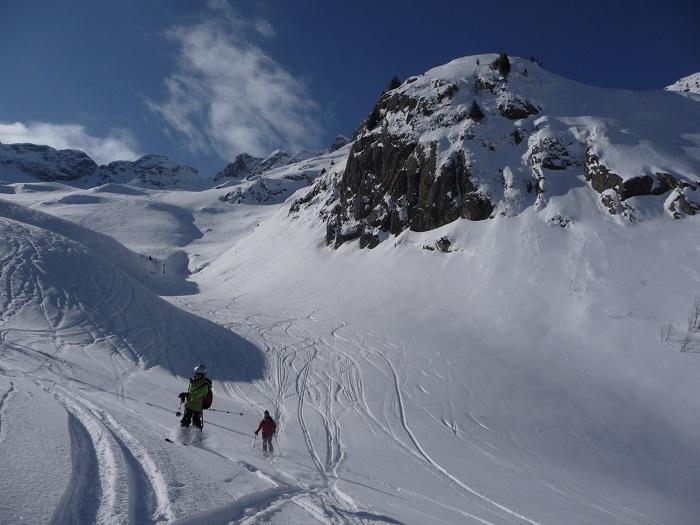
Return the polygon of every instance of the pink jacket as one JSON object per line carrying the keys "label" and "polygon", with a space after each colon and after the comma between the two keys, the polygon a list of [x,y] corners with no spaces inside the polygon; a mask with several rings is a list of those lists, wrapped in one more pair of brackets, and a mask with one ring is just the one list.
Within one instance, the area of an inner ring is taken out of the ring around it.
{"label": "pink jacket", "polygon": [[261,421],[259,426],[256,432],[262,430],[262,434],[274,434],[276,427],[276,423],[272,418],[268,416]]}

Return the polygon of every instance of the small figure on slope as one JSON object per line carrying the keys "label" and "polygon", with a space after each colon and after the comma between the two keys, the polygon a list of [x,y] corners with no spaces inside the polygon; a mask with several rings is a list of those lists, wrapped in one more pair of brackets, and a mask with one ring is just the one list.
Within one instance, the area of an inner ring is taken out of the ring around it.
{"label": "small figure on slope", "polygon": [[207,371],[205,365],[201,364],[194,368],[194,377],[190,381],[188,392],[179,393],[180,401],[185,403],[185,409],[183,418],[181,420],[181,427],[189,427],[193,421],[195,427],[202,429],[203,427],[202,413],[203,409],[203,403],[212,386],[212,381],[205,377]]}
{"label": "small figure on slope", "polygon": [[263,419],[260,423],[258,428],[255,432],[256,437],[259,431],[262,430],[262,436],[263,452],[267,454],[269,445],[269,451],[271,455],[273,452],[272,438],[276,430],[276,424],[274,420],[270,417],[269,411],[265,410]]}

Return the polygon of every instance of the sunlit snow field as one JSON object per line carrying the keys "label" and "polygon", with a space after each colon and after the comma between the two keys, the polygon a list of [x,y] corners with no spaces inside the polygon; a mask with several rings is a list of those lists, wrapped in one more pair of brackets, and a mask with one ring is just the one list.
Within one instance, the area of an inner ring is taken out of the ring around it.
{"label": "sunlit snow field", "polygon": [[[581,215],[570,229],[549,226],[531,212],[506,221],[459,222],[427,234],[407,233],[370,251],[347,245],[336,251],[322,246],[323,229],[308,216],[289,222],[285,206],[231,206],[218,199],[225,190],[112,192],[74,189],[58,184],[7,184],[15,192],[0,201],[2,275],[0,448],[4,457],[0,520],[4,523],[281,523],[694,524],[698,514],[700,402],[697,395],[698,357],[660,339],[661,326],[684,320],[698,292],[700,260],[694,217],[681,224],[662,216],[630,228],[597,214]],[[205,362],[215,386],[215,412],[206,412],[204,432],[180,432],[175,412],[193,366]],[[253,433],[266,408],[280,424],[273,458],[264,458]],[[575,189],[559,204],[573,209],[589,207],[587,192]],[[422,248],[447,233],[457,241],[449,254]],[[186,257],[201,267],[186,281],[173,263]]]}

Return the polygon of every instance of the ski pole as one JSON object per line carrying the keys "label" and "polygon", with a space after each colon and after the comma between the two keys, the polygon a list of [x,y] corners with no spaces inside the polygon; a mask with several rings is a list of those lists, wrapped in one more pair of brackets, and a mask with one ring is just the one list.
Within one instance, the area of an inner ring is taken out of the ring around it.
{"label": "ski pole", "polygon": [[206,410],[208,410],[216,412],[220,412],[230,414],[234,414],[242,416],[245,415],[241,412],[239,413],[228,411],[213,409],[210,408]]}
{"label": "ski pole", "polygon": [[252,443],[251,447],[254,448],[257,440],[257,434],[256,432],[254,439],[253,443]]}
{"label": "ski pole", "polygon": [[175,415],[178,417],[180,417],[182,415],[181,411],[182,403],[182,399],[181,401],[177,411]]}

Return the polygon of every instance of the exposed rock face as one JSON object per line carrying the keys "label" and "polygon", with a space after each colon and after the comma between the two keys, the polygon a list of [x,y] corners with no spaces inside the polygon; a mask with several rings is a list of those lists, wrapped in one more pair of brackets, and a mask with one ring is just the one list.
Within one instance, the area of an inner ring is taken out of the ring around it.
{"label": "exposed rock face", "polygon": [[287,165],[295,160],[293,156],[286,152],[281,150],[277,150],[264,158],[255,157],[245,153],[237,155],[233,162],[228,165],[224,170],[215,176],[214,180],[218,182],[224,179],[249,179],[281,166]]}
{"label": "exposed rock face", "polygon": [[[432,230],[458,219],[481,220],[489,218],[495,207],[488,196],[472,181],[464,150],[457,150],[448,156],[439,155],[438,141],[421,141],[415,137],[427,127],[448,127],[468,121],[474,123],[481,120],[483,113],[477,117],[470,108],[458,106],[456,111],[446,111],[462,88],[458,83],[437,79],[431,83],[432,91],[430,99],[399,90],[384,94],[365,123],[350,152],[340,189],[340,202],[329,215],[326,242],[337,247],[351,239],[359,239],[362,247],[374,247],[379,243],[381,231],[396,235],[407,228],[416,231]],[[385,123],[381,130],[376,127],[381,117]],[[388,126],[388,119],[393,119],[398,126]],[[404,85],[412,84],[418,80],[412,77]]]}
{"label": "exposed rock face", "polygon": [[350,143],[350,139],[344,136],[340,135],[339,135],[333,142],[330,147],[328,151],[328,152],[332,152],[336,151]]}
{"label": "exposed rock face", "polygon": [[[459,219],[484,220],[492,216],[496,206],[480,181],[473,181],[465,147],[455,148],[448,154],[442,150],[438,141],[422,140],[421,135],[436,129],[462,126],[462,141],[475,139],[472,131],[486,116],[474,99],[469,105],[462,92],[473,93],[484,91],[496,96],[498,112],[509,120],[521,119],[538,113],[540,108],[524,97],[504,95],[497,86],[507,81],[491,68],[484,68],[484,76],[469,81],[437,78],[428,83],[428,93],[423,89],[411,90],[409,86],[421,84],[416,76],[407,80],[403,87],[385,94],[376,105],[356,139],[350,154],[340,186],[340,201],[328,215],[326,242],[337,247],[350,240],[358,239],[362,247],[375,247],[379,242],[382,231],[397,235],[407,228],[416,231],[429,231]],[[511,140],[522,142],[522,136],[515,132]]]}
{"label": "exposed rock face", "polygon": [[502,116],[510,120],[518,120],[528,118],[529,116],[536,115],[540,112],[540,108],[536,107],[532,102],[526,99],[524,100],[516,96],[508,96],[499,102],[498,109],[501,115]]}
{"label": "exposed rock face", "polygon": [[[518,215],[529,207],[538,213],[556,205],[546,216],[546,223],[567,228],[575,223],[561,207],[562,198],[585,183],[596,195],[605,213],[632,222],[638,220],[634,197],[659,196],[658,203],[673,218],[695,214],[700,207],[697,189],[700,178],[700,160],[675,148],[666,134],[659,135],[658,124],[663,121],[666,130],[677,126],[678,140],[687,143],[700,124],[700,105],[693,95],[675,98],[661,92],[646,94],[638,100],[627,93],[590,87],[550,75],[534,62],[510,58],[507,74],[490,66],[502,55],[462,58],[410,79],[381,97],[357,133],[344,170],[334,177],[320,177],[311,189],[291,206],[290,213],[298,213],[308,206],[319,206],[318,216],[326,222],[326,243],[336,248],[353,239],[362,247],[374,247],[384,240],[407,231],[426,232],[460,219],[478,221]],[[666,105],[664,109],[653,109],[655,104]]]}
{"label": "exposed rock face", "polygon": [[244,153],[236,156],[233,162],[229,164],[220,172],[215,176],[214,180],[219,181],[225,179],[241,179],[250,175],[253,171],[264,159],[260,158]]}
{"label": "exposed rock face", "polygon": [[698,184],[693,184],[676,178],[669,173],[657,172],[653,175],[644,175],[624,179],[606,167],[600,160],[597,155],[588,151],[586,157],[584,176],[590,182],[593,189],[602,195],[601,200],[611,215],[621,213],[633,221],[636,220],[633,209],[623,203],[634,196],[662,195],[672,190],[676,192],[675,197],[670,201],[668,208],[674,218],[680,218],[682,214],[693,215],[700,209],[700,204],[690,199],[699,197],[695,195],[690,197],[689,191],[693,193],[698,189]]}
{"label": "exposed rock face", "polygon": [[[437,156],[437,144],[421,145],[404,138],[383,133],[378,136],[370,135],[357,140],[350,154],[341,187],[340,206],[336,207],[328,223],[327,240],[336,246],[359,237],[361,246],[373,247],[379,243],[379,232],[388,232],[396,236],[406,228],[416,231],[428,231],[458,219],[481,220],[488,218],[494,209],[493,203],[471,182],[464,154],[459,152],[438,167]],[[352,225],[338,230],[339,224]]]}

